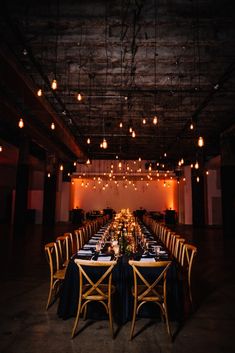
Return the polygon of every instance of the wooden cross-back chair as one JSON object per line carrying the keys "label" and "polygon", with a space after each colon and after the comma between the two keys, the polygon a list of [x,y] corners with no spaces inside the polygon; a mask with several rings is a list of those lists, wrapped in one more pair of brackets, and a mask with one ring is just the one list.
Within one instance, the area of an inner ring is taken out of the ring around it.
{"label": "wooden cross-back chair", "polygon": [[61,268],[59,258],[58,245],[54,242],[52,242],[45,245],[45,253],[47,261],[49,265],[50,271],[50,282],[48,298],[46,306],[46,311],[52,303],[56,300],[58,292],[60,285],[64,279],[65,275],[65,268]]}
{"label": "wooden cross-back chair", "polygon": [[181,267],[183,274],[185,274],[186,275],[189,292],[189,297],[191,304],[192,306],[193,304],[192,293],[191,284],[192,270],[194,259],[197,253],[197,247],[191,244],[185,243],[184,244],[182,249],[181,262]]}
{"label": "wooden cross-back chair", "polygon": [[[109,324],[111,332],[113,338],[113,330],[112,307],[112,294],[114,293],[115,289],[114,285],[112,285],[112,275],[113,269],[117,262],[115,261],[103,261],[105,262],[87,260],[75,259],[75,263],[77,264],[79,271],[79,294],[77,312],[74,324],[72,331],[72,339],[75,335],[77,326],[78,326],[79,318],[80,314],[84,314],[86,318],[87,306],[90,302],[100,302],[104,307],[109,318]],[[94,275],[94,271],[88,271],[93,267],[105,270],[103,271],[99,272],[93,280]]]}
{"label": "wooden cross-back chair", "polygon": [[[132,294],[134,297],[134,304],[132,322],[131,326],[130,339],[134,338],[133,337],[134,329],[135,325],[136,317],[141,307],[146,303],[151,302],[155,303],[159,306],[162,315],[165,319],[166,323],[167,331],[171,338],[171,335],[168,317],[167,302],[167,273],[171,265],[171,261],[144,262],[138,261],[129,260],[129,264],[132,266],[134,279],[134,285],[132,289]],[[154,268],[154,277],[149,280],[149,270]],[[143,273],[143,269],[145,269],[145,273]]]}
{"label": "wooden cross-back chair", "polygon": [[62,266],[67,267],[70,258],[69,245],[69,236],[66,234],[59,236],[56,238],[56,242],[58,246],[59,261]]}

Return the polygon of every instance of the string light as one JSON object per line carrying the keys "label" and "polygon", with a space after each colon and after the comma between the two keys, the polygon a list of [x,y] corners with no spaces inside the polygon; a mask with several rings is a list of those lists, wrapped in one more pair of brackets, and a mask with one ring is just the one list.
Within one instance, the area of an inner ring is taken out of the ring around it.
{"label": "string light", "polygon": [[24,126],[24,122],[22,118],[21,117],[18,124],[19,128],[23,128]]}

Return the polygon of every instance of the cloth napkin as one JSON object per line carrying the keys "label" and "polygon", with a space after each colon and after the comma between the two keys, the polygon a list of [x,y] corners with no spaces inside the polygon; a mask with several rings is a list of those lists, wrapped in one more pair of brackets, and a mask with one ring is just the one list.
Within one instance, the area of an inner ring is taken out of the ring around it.
{"label": "cloth napkin", "polygon": [[143,257],[139,260],[142,262],[155,262],[155,258],[151,257],[152,258],[144,257]]}
{"label": "cloth napkin", "polygon": [[97,261],[105,262],[106,261],[110,261],[111,260],[111,256],[99,256],[97,259]]}

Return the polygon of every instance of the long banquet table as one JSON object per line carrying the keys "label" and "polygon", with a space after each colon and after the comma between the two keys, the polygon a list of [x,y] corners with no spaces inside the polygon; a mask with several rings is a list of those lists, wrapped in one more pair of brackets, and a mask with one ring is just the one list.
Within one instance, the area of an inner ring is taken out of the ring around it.
{"label": "long banquet table", "polygon": [[[128,263],[129,256],[124,254],[118,258],[117,264],[114,268],[113,273],[113,283],[116,288],[115,294],[113,300],[113,314],[114,320],[121,325],[130,320],[132,316],[133,298],[131,293],[131,289],[133,282],[132,268]],[[79,271],[74,259],[79,258],[94,258],[94,254],[85,257],[79,255],[79,253],[73,256],[68,265],[66,272],[65,279],[61,288],[58,308],[57,312],[59,317],[65,319],[76,316],[79,292]],[[171,317],[178,316],[180,303],[179,302],[179,297],[176,272],[175,267],[173,263],[168,274],[168,307]],[[91,318],[103,318],[105,314],[102,306],[96,303],[90,303],[88,306],[88,311],[87,316]],[[140,316],[156,317],[160,317],[158,307],[152,303],[148,303],[141,311]],[[148,252],[144,254],[140,252],[137,252],[131,256],[135,259],[140,259],[143,257],[152,259],[155,255]],[[145,226],[141,224],[141,231],[145,238],[153,243],[153,237]],[[157,258],[159,260],[168,259],[168,254],[164,250],[162,256]],[[93,268],[92,276],[96,277],[99,269]]]}

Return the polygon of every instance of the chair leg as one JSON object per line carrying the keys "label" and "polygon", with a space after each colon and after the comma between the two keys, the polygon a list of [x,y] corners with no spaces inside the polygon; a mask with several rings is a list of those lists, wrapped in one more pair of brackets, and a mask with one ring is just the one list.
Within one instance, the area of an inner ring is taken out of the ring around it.
{"label": "chair leg", "polygon": [[130,336],[130,340],[132,340],[133,336],[134,329],[135,325],[136,317],[137,304],[137,300],[135,297],[134,303],[133,314],[131,328]]}
{"label": "chair leg", "polygon": [[47,311],[50,305],[52,295],[52,291],[53,291],[51,284],[50,287],[48,297],[46,308]]}
{"label": "chair leg", "polygon": [[113,327],[112,311],[112,306],[110,301],[108,304],[108,306],[109,322],[111,334],[111,337],[114,338]]}
{"label": "chair leg", "polygon": [[74,338],[76,329],[79,321],[79,317],[81,308],[81,300],[79,299],[78,307],[76,316],[72,332],[72,334],[71,338]]}
{"label": "chair leg", "polygon": [[168,315],[167,309],[165,304],[163,304],[164,306],[165,319],[167,328],[167,331],[170,337],[171,339],[172,337],[169,324]]}

